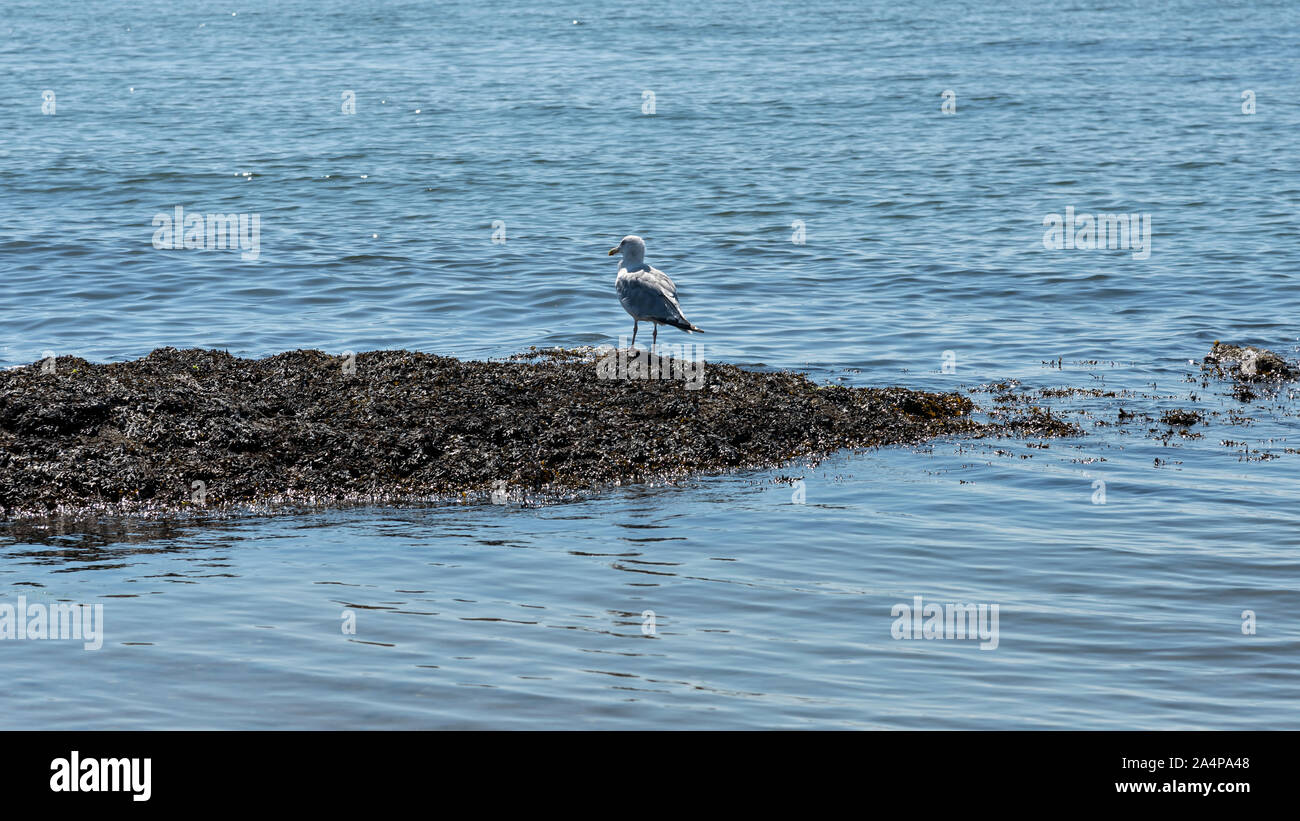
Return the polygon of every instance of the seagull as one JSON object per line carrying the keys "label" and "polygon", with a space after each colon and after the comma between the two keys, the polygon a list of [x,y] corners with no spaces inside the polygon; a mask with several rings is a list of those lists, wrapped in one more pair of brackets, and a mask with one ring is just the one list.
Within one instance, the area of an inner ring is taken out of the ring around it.
{"label": "seagull", "polygon": [[657,329],[660,324],[670,325],[690,333],[702,331],[684,317],[676,296],[676,286],[667,275],[644,262],[645,242],[640,236],[628,235],[623,238],[618,246],[608,252],[609,257],[621,253],[622,258],[616,279],[616,290],[623,308],[634,318],[633,348],[640,320],[654,323],[651,354],[657,341]]}

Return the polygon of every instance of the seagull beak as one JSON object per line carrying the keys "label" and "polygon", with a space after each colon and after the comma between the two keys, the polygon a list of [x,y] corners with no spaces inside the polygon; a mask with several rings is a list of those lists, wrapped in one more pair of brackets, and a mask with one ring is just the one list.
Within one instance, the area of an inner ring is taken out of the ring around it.
{"label": "seagull beak", "polygon": [[607,256],[612,256],[618,254],[620,251],[620,247],[614,247],[608,252]]}

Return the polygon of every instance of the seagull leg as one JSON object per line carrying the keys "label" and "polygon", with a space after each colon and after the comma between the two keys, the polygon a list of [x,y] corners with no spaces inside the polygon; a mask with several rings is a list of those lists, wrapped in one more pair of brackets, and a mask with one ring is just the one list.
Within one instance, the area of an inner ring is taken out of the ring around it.
{"label": "seagull leg", "polygon": [[629,350],[629,355],[634,357],[635,347],[635,341],[639,322],[634,319],[634,331]]}
{"label": "seagull leg", "polygon": [[653,329],[652,344],[650,354],[652,358],[654,357],[655,349],[657,342],[657,333],[658,323],[654,323]]}

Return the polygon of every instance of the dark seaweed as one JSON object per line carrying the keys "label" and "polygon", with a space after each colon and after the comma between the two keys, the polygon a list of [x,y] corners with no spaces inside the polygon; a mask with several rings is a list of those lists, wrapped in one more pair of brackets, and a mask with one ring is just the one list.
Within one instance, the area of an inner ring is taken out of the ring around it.
{"label": "dark seaweed", "polygon": [[240,359],[220,351],[162,348],[137,361],[101,365],[63,356],[47,374],[40,363],[0,373],[0,516],[10,518],[64,514],[161,514],[244,505],[338,504],[457,498],[496,491],[553,497],[627,483],[671,480],[696,474],[772,466],[841,449],[918,443],[941,436],[1050,436],[1079,434],[1079,429],[1037,408],[993,422],[972,419],[976,406],[966,397],[896,388],[855,388],[816,384],[797,372],[754,372],[730,365],[708,363],[702,388],[689,391],[681,380],[598,379],[591,351],[549,351],[531,361],[473,362],[408,351],[363,352],[352,362],[317,351],[294,351],[259,360]]}

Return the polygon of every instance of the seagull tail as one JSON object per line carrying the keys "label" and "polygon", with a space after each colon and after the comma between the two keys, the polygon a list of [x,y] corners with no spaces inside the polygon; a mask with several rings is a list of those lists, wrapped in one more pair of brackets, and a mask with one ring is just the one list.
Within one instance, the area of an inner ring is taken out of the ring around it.
{"label": "seagull tail", "polygon": [[702,330],[684,318],[679,321],[670,322],[673,326],[689,333],[702,333]]}

